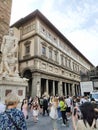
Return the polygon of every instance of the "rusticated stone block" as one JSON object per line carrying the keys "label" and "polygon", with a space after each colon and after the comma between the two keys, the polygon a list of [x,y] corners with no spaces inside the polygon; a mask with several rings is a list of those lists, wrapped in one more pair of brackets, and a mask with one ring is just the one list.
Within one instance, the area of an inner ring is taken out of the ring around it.
{"label": "rusticated stone block", "polygon": [[2,42],[2,37],[6,34],[8,33],[9,26],[10,22],[11,10],[12,4],[12,0],[0,0],[0,47]]}

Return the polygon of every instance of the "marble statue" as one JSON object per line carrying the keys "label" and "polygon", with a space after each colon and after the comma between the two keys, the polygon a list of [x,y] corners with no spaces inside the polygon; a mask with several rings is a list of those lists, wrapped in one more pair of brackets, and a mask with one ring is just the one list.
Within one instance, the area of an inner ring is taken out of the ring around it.
{"label": "marble statue", "polygon": [[18,39],[14,36],[14,32],[13,28],[10,28],[9,30],[9,34],[4,36],[3,39],[3,41],[1,45],[1,50],[2,56],[1,65],[0,70],[1,68],[0,72],[0,75],[3,75],[3,77],[10,76],[8,77],[18,76]]}

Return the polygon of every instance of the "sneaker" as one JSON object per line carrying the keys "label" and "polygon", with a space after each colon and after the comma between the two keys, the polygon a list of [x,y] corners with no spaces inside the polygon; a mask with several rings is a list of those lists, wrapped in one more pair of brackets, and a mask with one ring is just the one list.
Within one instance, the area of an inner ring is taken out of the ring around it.
{"label": "sneaker", "polygon": [[67,126],[64,124],[62,124],[62,126]]}

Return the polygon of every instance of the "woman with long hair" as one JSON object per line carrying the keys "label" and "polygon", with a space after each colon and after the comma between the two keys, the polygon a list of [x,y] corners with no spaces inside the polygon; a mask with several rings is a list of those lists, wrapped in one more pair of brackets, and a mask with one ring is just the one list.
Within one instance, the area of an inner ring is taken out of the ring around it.
{"label": "woman with long hair", "polygon": [[58,98],[56,97],[54,97],[52,101],[52,103],[50,109],[50,113],[49,114],[51,118],[53,129],[54,130],[58,130],[57,121],[58,115],[57,111],[58,103]]}
{"label": "woman with long hair", "polygon": [[28,103],[27,99],[23,99],[22,106],[21,104],[21,109],[25,117],[25,119],[28,119]]}
{"label": "woman with long hair", "polygon": [[98,130],[98,126],[96,114],[95,108],[93,104],[89,102],[87,102],[83,103],[82,105],[80,105],[79,109],[80,107],[81,117],[77,122],[76,130]]}

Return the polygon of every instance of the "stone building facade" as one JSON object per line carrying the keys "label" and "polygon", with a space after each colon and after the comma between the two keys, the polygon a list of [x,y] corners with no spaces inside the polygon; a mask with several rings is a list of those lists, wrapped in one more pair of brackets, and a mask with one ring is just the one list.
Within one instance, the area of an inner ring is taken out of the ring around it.
{"label": "stone building facade", "polygon": [[93,66],[88,59],[75,48],[65,37],[57,29],[39,10],[35,10],[35,11],[15,23],[10,27],[14,27],[18,29],[19,43],[19,69],[21,76],[28,78],[29,78],[29,86],[27,89],[27,95],[36,96],[34,95],[40,96],[44,94],[45,92],[49,94],[50,95],[57,95],[55,94],[62,95],[80,95],[80,85],[79,87],[80,81],[80,71],[85,72],[91,69]]}
{"label": "stone building facade", "polygon": [[0,0],[0,47],[2,42],[2,37],[6,34],[8,33],[9,26],[10,22],[11,10],[12,4],[12,0]]}

